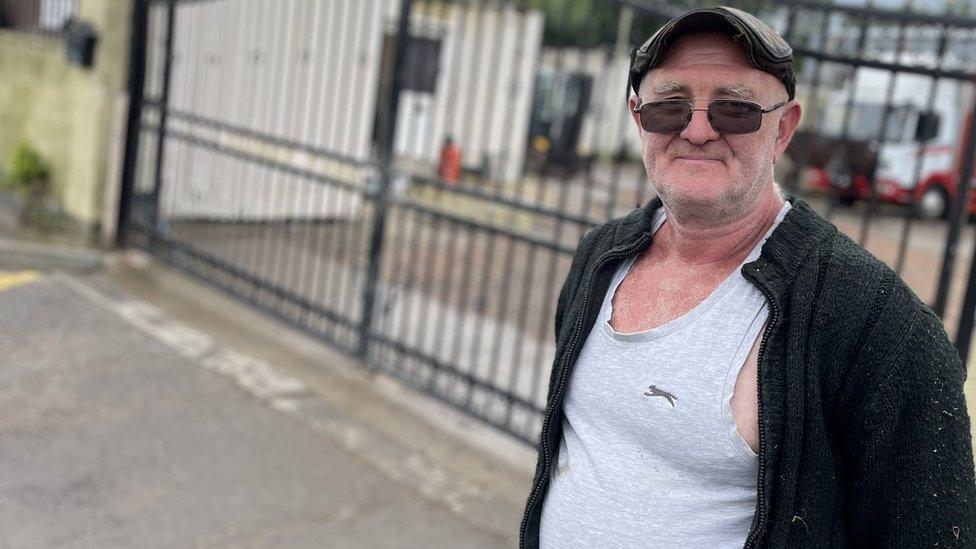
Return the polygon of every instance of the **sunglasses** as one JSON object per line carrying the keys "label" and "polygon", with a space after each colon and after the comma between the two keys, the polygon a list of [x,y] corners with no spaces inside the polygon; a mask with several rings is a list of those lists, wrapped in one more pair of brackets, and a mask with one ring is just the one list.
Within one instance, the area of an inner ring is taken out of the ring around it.
{"label": "sunglasses", "polygon": [[725,134],[742,134],[753,133],[759,130],[764,113],[771,112],[788,103],[788,101],[781,102],[768,109],[763,109],[759,104],[742,100],[712,100],[707,107],[694,108],[690,101],[682,99],[668,99],[640,104],[634,110],[639,116],[641,125],[644,130],[651,133],[669,134],[682,132],[690,122],[694,110],[706,110],[709,121],[715,131]]}

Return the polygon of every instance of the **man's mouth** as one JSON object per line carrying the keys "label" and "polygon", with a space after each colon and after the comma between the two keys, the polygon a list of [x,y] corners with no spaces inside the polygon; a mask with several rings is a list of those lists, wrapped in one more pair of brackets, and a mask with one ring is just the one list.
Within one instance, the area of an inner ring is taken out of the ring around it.
{"label": "man's mouth", "polygon": [[692,157],[680,156],[675,158],[677,160],[681,160],[697,162],[721,162],[721,160],[712,158],[702,157]]}

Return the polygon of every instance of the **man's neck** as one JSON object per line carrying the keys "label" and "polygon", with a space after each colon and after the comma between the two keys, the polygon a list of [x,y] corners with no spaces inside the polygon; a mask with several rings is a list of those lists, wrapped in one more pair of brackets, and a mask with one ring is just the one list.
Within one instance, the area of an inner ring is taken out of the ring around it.
{"label": "man's neck", "polygon": [[657,232],[654,238],[656,251],[652,251],[660,261],[693,268],[699,267],[720,266],[730,263],[738,263],[751,251],[772,225],[785,200],[770,185],[743,213],[725,222],[708,225],[691,220],[683,220],[673,217],[669,208],[665,223]]}

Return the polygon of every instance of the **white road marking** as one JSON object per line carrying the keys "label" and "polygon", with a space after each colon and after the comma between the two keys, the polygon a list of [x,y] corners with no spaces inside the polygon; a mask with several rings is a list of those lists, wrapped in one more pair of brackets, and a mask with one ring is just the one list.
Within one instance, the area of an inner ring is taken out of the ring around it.
{"label": "white road marking", "polygon": [[231,377],[239,386],[260,399],[269,401],[273,398],[310,392],[306,384],[299,379],[279,373],[264,361],[217,345],[211,336],[182,322],[170,318],[159,309],[147,303],[135,300],[115,300],[70,276],[59,273],[52,276],[59,282],[104,309],[114,313],[144,333],[174,349],[185,357],[204,367]]}
{"label": "white road marking", "polygon": [[261,360],[216,344],[212,337],[190,326],[170,318],[163,312],[150,304],[133,299],[119,300],[111,298],[67,274],[57,273],[50,277],[98,306],[115,314],[149,336],[169,346],[198,365],[230,377],[248,393],[265,402],[272,408],[297,419],[316,432],[337,442],[346,450],[356,455],[390,478],[410,486],[431,499],[441,502],[456,513],[462,514],[468,509],[493,498],[486,489],[454,473],[421,452],[405,449],[353,421],[333,412],[324,400],[316,398],[307,385],[299,379],[276,372],[272,366]]}

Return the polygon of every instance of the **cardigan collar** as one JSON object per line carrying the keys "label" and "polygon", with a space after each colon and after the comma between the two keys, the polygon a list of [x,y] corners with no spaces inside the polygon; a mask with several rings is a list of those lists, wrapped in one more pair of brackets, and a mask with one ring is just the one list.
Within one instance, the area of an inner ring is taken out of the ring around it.
{"label": "cardigan collar", "polygon": [[[755,276],[758,282],[767,284],[776,294],[781,294],[797,275],[804,260],[824,241],[838,232],[836,226],[816,212],[805,200],[788,193],[786,198],[793,206],[763,244],[759,258],[743,266],[743,271]],[[626,248],[643,238],[649,237],[647,245],[652,241],[652,222],[655,212],[664,205],[659,197],[655,197],[644,206],[633,211],[622,219],[615,229],[612,248]]]}

